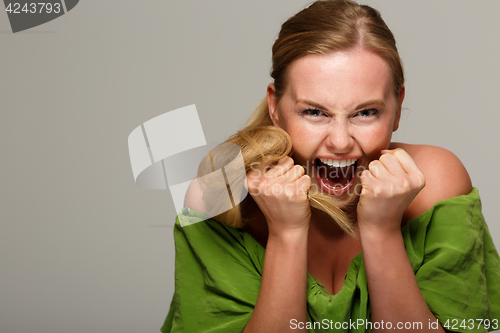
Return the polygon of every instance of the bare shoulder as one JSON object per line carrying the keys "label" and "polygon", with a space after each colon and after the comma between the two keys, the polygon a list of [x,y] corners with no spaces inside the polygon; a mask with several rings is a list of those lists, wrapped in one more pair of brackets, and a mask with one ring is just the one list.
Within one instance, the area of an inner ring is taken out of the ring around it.
{"label": "bare shoulder", "polygon": [[189,207],[190,209],[204,213],[206,213],[206,209],[205,204],[203,198],[203,193],[200,185],[197,178],[193,179],[188,187],[184,201],[184,207]]}
{"label": "bare shoulder", "polygon": [[424,175],[426,182],[424,189],[419,193],[407,210],[405,214],[406,220],[420,216],[424,212],[430,209],[436,202],[461,195],[469,194],[472,189],[472,185],[470,177],[466,169],[458,157],[448,150],[443,148],[427,145],[415,145],[400,143],[393,143],[390,148],[402,148],[412,157],[418,167]]}

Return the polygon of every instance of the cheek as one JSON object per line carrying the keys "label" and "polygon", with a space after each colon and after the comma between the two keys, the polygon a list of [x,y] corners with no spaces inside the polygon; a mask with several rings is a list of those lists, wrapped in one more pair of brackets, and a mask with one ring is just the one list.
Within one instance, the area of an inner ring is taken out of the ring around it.
{"label": "cheek", "polygon": [[367,132],[360,134],[361,142],[360,141],[361,147],[365,155],[372,158],[377,158],[380,154],[381,150],[388,149],[389,147],[392,135],[392,127],[389,131],[387,126],[380,126],[374,128]]}
{"label": "cheek", "polygon": [[295,133],[289,133],[292,139],[293,152],[295,156],[301,160],[300,163],[302,164],[303,161],[309,159],[309,157],[312,153],[314,143],[314,137],[310,137],[305,133],[301,132]]}
{"label": "cheek", "polygon": [[321,142],[321,136],[319,133],[307,130],[307,127],[299,127],[295,128],[291,127],[286,130],[292,139],[293,151],[293,155],[295,162],[302,165],[306,165],[307,161],[310,161],[316,150],[319,146]]}

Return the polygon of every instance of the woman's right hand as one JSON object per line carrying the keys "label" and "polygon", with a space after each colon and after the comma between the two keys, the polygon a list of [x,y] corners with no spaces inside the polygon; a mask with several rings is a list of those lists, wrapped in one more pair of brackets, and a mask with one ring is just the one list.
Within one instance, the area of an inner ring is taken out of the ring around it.
{"label": "woman's right hand", "polygon": [[311,209],[307,196],[307,192],[311,185],[311,180],[309,176],[305,174],[304,168],[299,165],[294,165],[294,160],[287,156],[279,160],[277,164],[264,170],[254,169],[247,173],[246,183],[248,191],[255,201],[263,213],[266,218],[270,235],[279,235],[289,231],[304,230],[308,230],[311,213]]}
{"label": "woman's right hand", "polygon": [[[295,164],[291,157],[284,157],[275,165],[261,170],[253,168],[247,175],[246,184],[248,191],[252,196],[266,218],[269,232],[266,247],[260,290],[254,310],[244,332],[291,332],[290,321],[294,319],[301,323],[307,321],[307,258],[308,232],[311,213],[307,192],[311,184],[310,176],[304,175],[304,167]],[[308,332],[304,329],[299,331]]]}

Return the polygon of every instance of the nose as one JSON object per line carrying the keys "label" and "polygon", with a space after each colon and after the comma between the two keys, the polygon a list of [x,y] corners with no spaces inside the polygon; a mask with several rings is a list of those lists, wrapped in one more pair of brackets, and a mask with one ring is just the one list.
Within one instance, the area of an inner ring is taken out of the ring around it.
{"label": "nose", "polygon": [[352,136],[349,121],[346,119],[337,119],[331,123],[326,140],[326,144],[330,150],[334,153],[339,154],[345,154],[351,152],[354,144],[354,140]]}

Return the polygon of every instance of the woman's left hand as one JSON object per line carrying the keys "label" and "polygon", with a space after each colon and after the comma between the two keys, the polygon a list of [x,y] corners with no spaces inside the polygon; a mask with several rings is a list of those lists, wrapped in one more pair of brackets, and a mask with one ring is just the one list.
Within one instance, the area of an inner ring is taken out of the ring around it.
{"label": "woman's left hand", "polygon": [[384,150],[379,160],[375,160],[370,163],[367,170],[363,171],[360,177],[362,185],[362,189],[359,202],[357,208],[357,214],[358,224],[361,232],[366,234],[366,232],[380,234],[391,233],[395,231],[399,232],[403,215],[409,205],[425,185],[425,180],[424,176],[408,153],[402,149],[398,148],[393,150]]}

